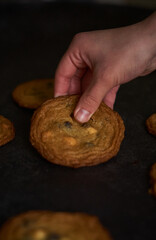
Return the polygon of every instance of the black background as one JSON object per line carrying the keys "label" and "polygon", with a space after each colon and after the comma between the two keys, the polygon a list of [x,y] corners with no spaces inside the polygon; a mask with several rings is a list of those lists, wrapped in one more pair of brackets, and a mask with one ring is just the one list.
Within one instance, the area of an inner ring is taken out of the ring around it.
{"label": "black background", "polygon": [[156,139],[146,132],[145,121],[148,116],[156,111],[156,72],[144,77],[135,80],[121,87],[116,100],[115,110],[119,112],[124,120],[126,129],[125,137],[118,155],[107,163],[92,167],[76,169],[72,169],[51,164],[42,158],[31,145],[29,141],[29,133],[30,121],[33,111],[18,107],[12,100],[11,93],[18,83],[37,78],[45,78],[54,76],[55,70],[60,58],[68,46],[75,33],[85,31],[123,26],[134,23],[143,19],[152,12],[148,10],[135,8],[106,5],[68,4],[8,5],[1,3],[0,8],[0,114],[8,118],[14,123],[16,130],[16,138],[11,142],[0,148],[0,225],[4,223],[8,218],[24,211],[38,209],[47,209],[55,211],[84,212],[98,216],[103,224],[109,229],[115,240],[156,240],[156,199],[148,194],[149,182],[149,168],[156,160]]}

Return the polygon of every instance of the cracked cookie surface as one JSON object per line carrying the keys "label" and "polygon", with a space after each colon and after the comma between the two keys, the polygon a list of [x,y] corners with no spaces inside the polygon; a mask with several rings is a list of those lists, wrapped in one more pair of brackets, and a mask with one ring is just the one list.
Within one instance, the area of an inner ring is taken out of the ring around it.
{"label": "cracked cookie surface", "polygon": [[0,146],[4,145],[14,139],[15,135],[15,132],[14,127],[11,121],[1,115],[0,116]]}
{"label": "cracked cookie surface", "polygon": [[53,163],[76,168],[78,167],[94,165],[104,162],[116,155],[119,150],[122,141],[124,137],[124,124],[119,114],[112,110],[103,103],[102,103],[98,109],[87,123],[82,124],[76,121],[73,116],[73,112],[80,96],[73,95],[73,96],[58,97],[47,101],[38,109],[37,109],[32,118],[30,134],[30,140],[32,144],[44,158]]}
{"label": "cracked cookie surface", "polygon": [[2,227],[0,231],[0,239],[11,240],[110,240],[112,239],[110,235],[106,229],[102,226],[97,217],[82,213],[53,212],[49,211],[43,211],[30,211],[19,215],[7,221]]}
{"label": "cracked cookie surface", "polygon": [[29,81],[21,84],[17,86],[14,90],[12,94],[13,98],[14,99],[16,103],[22,107],[33,109],[35,109],[40,106],[43,102],[53,97],[54,91],[54,80],[52,79],[34,79],[36,80]]}
{"label": "cracked cookie surface", "polygon": [[146,121],[146,125],[149,133],[155,136],[156,136],[156,113],[152,114]]}

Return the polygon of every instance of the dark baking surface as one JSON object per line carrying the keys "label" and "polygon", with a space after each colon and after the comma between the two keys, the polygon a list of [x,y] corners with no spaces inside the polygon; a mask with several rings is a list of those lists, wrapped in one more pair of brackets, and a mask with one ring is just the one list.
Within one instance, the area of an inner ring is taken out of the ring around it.
{"label": "dark baking surface", "polygon": [[71,40],[74,34],[81,31],[123,26],[141,20],[150,14],[150,10],[116,6],[102,5],[89,5],[85,4],[77,5],[60,4],[30,5],[10,5],[0,4],[0,113],[14,122],[16,130],[16,138],[11,142],[0,148],[0,225],[5,222],[8,218],[21,212],[33,209],[48,209],[56,211],[77,211],[90,213],[98,216],[102,222],[110,231],[115,240],[156,240],[156,199],[148,194],[149,182],[149,168],[156,160],[156,139],[145,130],[145,119],[156,110],[156,72],[131,82],[121,87],[116,101],[115,110],[119,112],[124,120],[126,129],[125,138],[122,144],[119,154],[108,162],[94,167],[82,168],[76,170],[54,165],[43,159],[29,143],[29,133],[30,121],[33,111],[18,107],[11,98],[11,92],[19,83],[33,79],[53,76],[58,62]]}

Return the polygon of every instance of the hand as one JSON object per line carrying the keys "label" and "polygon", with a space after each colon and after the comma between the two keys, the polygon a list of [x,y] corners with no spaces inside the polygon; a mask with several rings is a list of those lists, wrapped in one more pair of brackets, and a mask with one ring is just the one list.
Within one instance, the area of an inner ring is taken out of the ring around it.
{"label": "hand", "polygon": [[102,100],[110,107],[113,108],[117,92],[120,85],[129,81],[139,76],[145,75],[153,71],[156,67],[156,15],[155,13],[143,21],[136,24],[125,27],[91,32],[80,33],[75,36],[67,51],[61,60],[55,75],[55,97],[62,95],[81,94],[80,99],[75,109],[74,114],[75,118],[80,122],[87,122],[95,111],[96,111]]}

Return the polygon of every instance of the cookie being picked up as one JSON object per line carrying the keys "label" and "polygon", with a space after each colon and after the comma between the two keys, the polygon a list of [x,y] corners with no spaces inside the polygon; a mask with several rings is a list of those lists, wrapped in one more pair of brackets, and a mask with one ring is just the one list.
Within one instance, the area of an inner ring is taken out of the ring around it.
{"label": "cookie being picked up", "polygon": [[19,215],[9,220],[4,224],[0,230],[0,239],[3,240],[112,240],[112,239],[108,231],[104,228],[100,222],[97,217],[82,213],[55,212],[47,211],[43,211],[30,211]]}
{"label": "cookie being picked up", "polygon": [[156,113],[152,114],[146,121],[146,126],[149,133],[155,136],[156,136]]}
{"label": "cookie being picked up", "polygon": [[35,112],[32,118],[30,134],[30,140],[32,144],[44,158],[53,163],[70,167],[78,168],[78,167],[95,165],[107,161],[116,155],[120,149],[120,145],[124,137],[124,131],[125,129],[123,121],[117,112],[115,112],[103,103],[100,106],[87,123],[82,124],[76,121],[73,116],[73,112],[79,99],[78,95],[73,95],[71,96],[67,96],[55,98],[47,101],[40,106]]}
{"label": "cookie being picked up", "polygon": [[15,130],[13,125],[11,121],[4,117],[5,116],[0,115],[0,146],[4,145],[14,139],[15,135]]}
{"label": "cookie being picked up", "polygon": [[36,79],[31,81],[25,82],[17,86],[14,90],[12,94],[14,100],[19,106],[32,109],[36,109],[38,107],[45,101],[53,97],[54,93],[54,80],[52,79]]}

